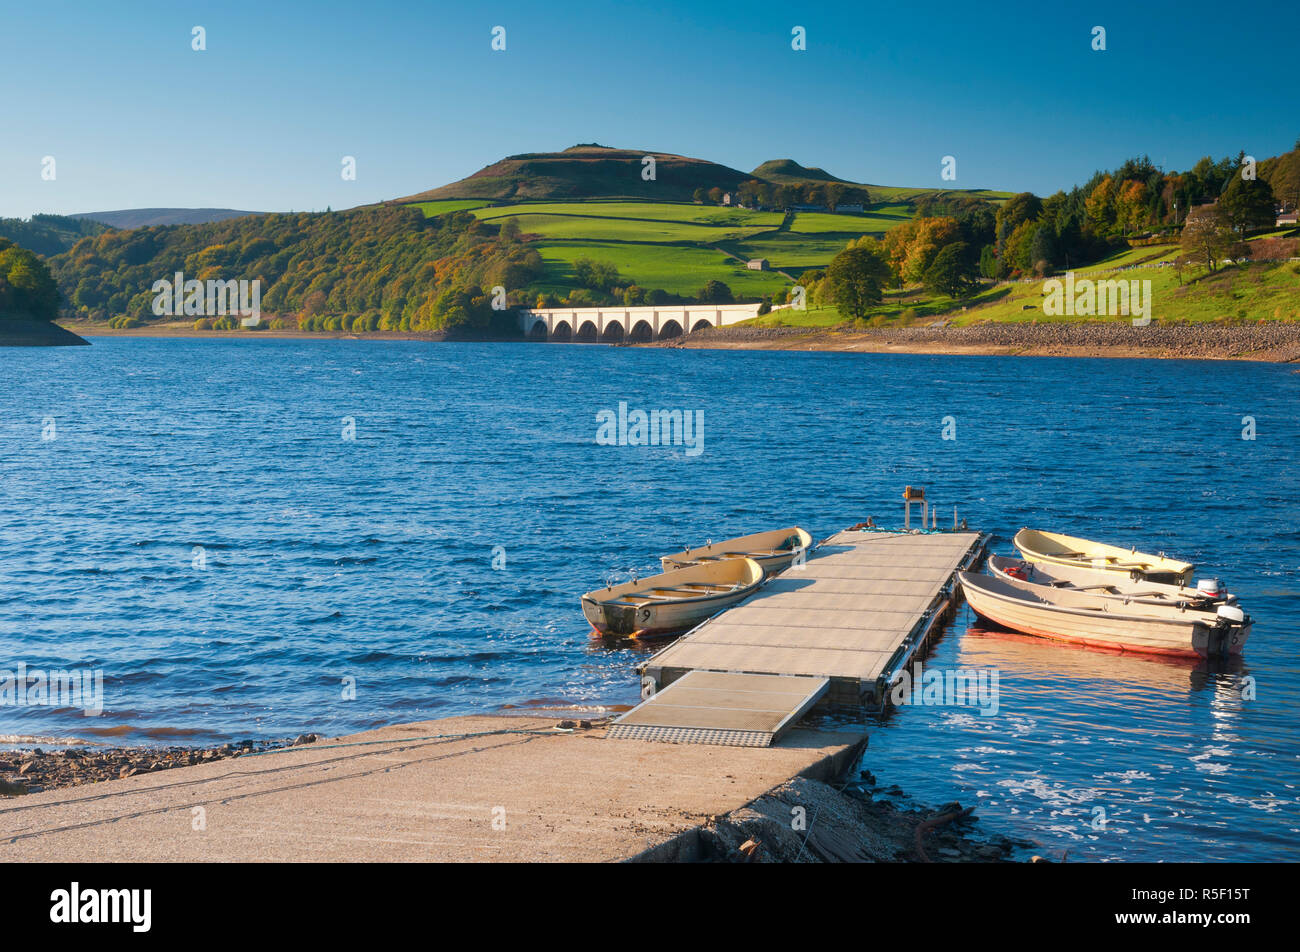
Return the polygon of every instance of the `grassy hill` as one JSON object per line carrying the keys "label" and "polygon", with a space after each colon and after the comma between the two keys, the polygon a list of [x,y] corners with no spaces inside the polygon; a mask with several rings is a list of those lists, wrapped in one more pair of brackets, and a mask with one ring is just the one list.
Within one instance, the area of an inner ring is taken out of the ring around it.
{"label": "grassy hill", "polygon": [[853,182],[833,175],[823,169],[815,167],[806,167],[791,159],[768,160],[752,170],[751,177],[779,184],[837,183],[847,186],[866,188],[875,203],[906,203],[915,202],[925,197],[936,197],[949,192],[956,194],[978,197],[997,202],[1010,198],[1013,193],[981,189],[954,190],[918,187],[887,186]]}
{"label": "grassy hill", "polygon": [[[612,263],[623,276],[645,288],[660,288],[673,294],[692,295],[711,279],[724,280],[737,295],[760,297],[790,284],[805,269],[826,266],[848,241],[863,234],[881,234],[912,216],[911,206],[894,204],[870,208],[865,214],[794,213],[766,212],[679,202],[598,201],[491,204],[454,200],[412,203],[430,217],[468,209],[477,219],[496,226],[514,220],[526,240],[541,254],[547,275],[533,285],[535,291],[559,291],[574,287],[573,263],[582,258]],[[767,258],[770,271],[751,271],[744,264],[752,258]]]}
{"label": "grassy hill", "polygon": [[790,158],[764,161],[750,173],[756,178],[780,184],[801,184],[805,182],[832,182],[844,184],[858,184],[837,177],[818,167],[805,167]]}
{"label": "grassy hill", "polygon": [[[600,198],[639,198],[668,201],[690,201],[696,188],[734,188],[750,177],[741,171],[704,160],[646,150],[624,150],[595,145],[578,145],[557,153],[527,153],[504,158],[457,182],[389,202],[399,204],[455,199],[487,199],[496,201],[565,200]],[[654,181],[642,178],[643,160],[648,154],[654,157],[656,165]]]}
{"label": "grassy hill", "polygon": [[[1240,322],[1267,320],[1300,320],[1300,262],[1257,262],[1226,266],[1214,274],[1193,270],[1180,276],[1173,265],[1180,252],[1177,245],[1160,245],[1126,249],[1092,265],[1074,270],[1077,279],[1150,280],[1152,320],[1165,323]],[[1043,286],[1042,280],[991,282],[971,298],[961,302],[916,288],[890,292],[870,323],[881,326],[947,321],[954,325],[988,322],[1050,322],[1077,321],[1077,317],[1045,315],[1042,308]],[[847,323],[836,307],[827,305],[802,311],[780,310],[751,322],[763,326],[835,327]],[[1091,319],[1130,322],[1130,316]]]}
{"label": "grassy hill", "polygon": [[[530,292],[561,292],[574,286],[573,262],[586,258],[615,265],[621,276],[643,288],[659,288],[673,294],[694,295],[709,278],[725,281],[737,295],[758,297],[790,285],[803,270],[825,267],[850,240],[865,234],[879,236],[916,215],[916,201],[943,190],[868,186],[875,201],[861,214],[761,211],[692,203],[697,189],[734,189],[743,181],[762,181],[776,186],[838,183],[856,186],[820,168],[804,166],[791,159],[769,160],[747,174],[706,160],[662,153],[584,145],[553,153],[531,153],[505,158],[463,180],[389,203],[415,205],[429,218],[465,210],[492,226],[512,220],[543,259],[546,274],[529,287]],[[656,156],[656,180],[646,182],[641,175],[644,155]],[[1010,193],[967,191],[958,193],[998,202]],[[748,271],[745,261],[767,258],[771,271]]]}

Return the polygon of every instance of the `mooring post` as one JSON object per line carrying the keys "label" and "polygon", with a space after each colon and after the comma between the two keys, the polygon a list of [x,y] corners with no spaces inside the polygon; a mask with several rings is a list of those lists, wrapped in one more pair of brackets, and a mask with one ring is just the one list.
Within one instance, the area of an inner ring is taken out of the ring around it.
{"label": "mooring post", "polygon": [[906,486],[903,495],[905,510],[904,526],[906,531],[910,531],[910,519],[911,507],[914,502],[919,503],[921,507],[921,530],[925,529],[929,520],[929,508],[925,498],[924,489],[918,487]]}

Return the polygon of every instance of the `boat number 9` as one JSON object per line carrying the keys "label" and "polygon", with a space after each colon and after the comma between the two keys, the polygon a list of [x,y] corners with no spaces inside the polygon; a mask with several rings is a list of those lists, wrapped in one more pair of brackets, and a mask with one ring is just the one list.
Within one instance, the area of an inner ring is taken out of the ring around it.
{"label": "boat number 9", "polygon": [[644,621],[649,621],[651,616],[651,612],[649,607],[644,607],[646,608],[641,609],[641,619],[644,623]]}

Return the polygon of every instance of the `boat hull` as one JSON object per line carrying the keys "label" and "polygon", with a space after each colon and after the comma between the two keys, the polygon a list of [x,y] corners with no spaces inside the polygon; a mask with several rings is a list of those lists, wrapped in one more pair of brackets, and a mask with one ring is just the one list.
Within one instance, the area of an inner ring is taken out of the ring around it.
{"label": "boat hull", "polygon": [[695,603],[629,606],[597,601],[584,596],[581,601],[584,615],[597,635],[633,638],[649,638],[664,637],[685,632],[745,598],[749,592]]}
{"label": "boat hull", "polygon": [[1201,591],[1195,588],[1151,581],[1145,578],[1139,579],[1117,572],[1082,568],[1054,563],[1037,563],[998,556],[990,556],[986,566],[992,576],[1008,581],[1022,580],[1040,585],[1096,594],[1102,597],[1119,598],[1143,598],[1176,606],[1179,602],[1206,606],[1236,603],[1236,596],[1223,592],[1217,595]]}
{"label": "boat hull", "polygon": [[587,593],[581,597],[582,612],[596,635],[635,638],[660,637],[684,632],[746,598],[760,586],[765,577],[763,569],[751,559],[739,558],[691,565],[654,576]]}
{"label": "boat hull", "polygon": [[733,558],[749,558],[758,563],[767,575],[773,575],[788,568],[800,551],[806,551],[812,542],[811,534],[798,527],[788,527],[717,542],[661,557],[661,566],[665,572],[686,566]]}
{"label": "boat hull", "polygon": [[1154,582],[1186,586],[1191,583],[1195,565],[1177,560],[1070,536],[1023,528],[1013,537],[1013,545],[1027,561],[1110,572]]}
{"label": "boat hull", "polygon": [[1059,607],[1033,600],[1012,586],[990,576],[978,577],[959,572],[964,596],[974,612],[987,621],[1018,632],[1059,641],[1119,651],[1187,658],[1221,657],[1240,654],[1250,634],[1250,624],[1228,628],[1216,624],[1214,616],[1204,612],[1161,610],[1163,614],[1137,615],[1124,613],[1122,603],[1112,609],[1105,601],[1099,608]]}

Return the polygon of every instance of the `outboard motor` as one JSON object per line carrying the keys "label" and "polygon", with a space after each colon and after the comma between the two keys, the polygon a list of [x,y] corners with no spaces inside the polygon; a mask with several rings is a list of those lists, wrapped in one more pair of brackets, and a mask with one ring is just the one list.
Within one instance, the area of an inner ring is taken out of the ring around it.
{"label": "outboard motor", "polygon": [[1249,618],[1239,606],[1225,604],[1218,607],[1216,611],[1216,623],[1210,633],[1207,645],[1207,657],[1223,659],[1229,657],[1231,646],[1237,639],[1232,636],[1243,631],[1250,623]]}
{"label": "outboard motor", "polygon": [[1226,593],[1223,589],[1223,584],[1221,580],[1217,578],[1199,579],[1196,587],[1199,592],[1212,600],[1220,600],[1226,598]]}

